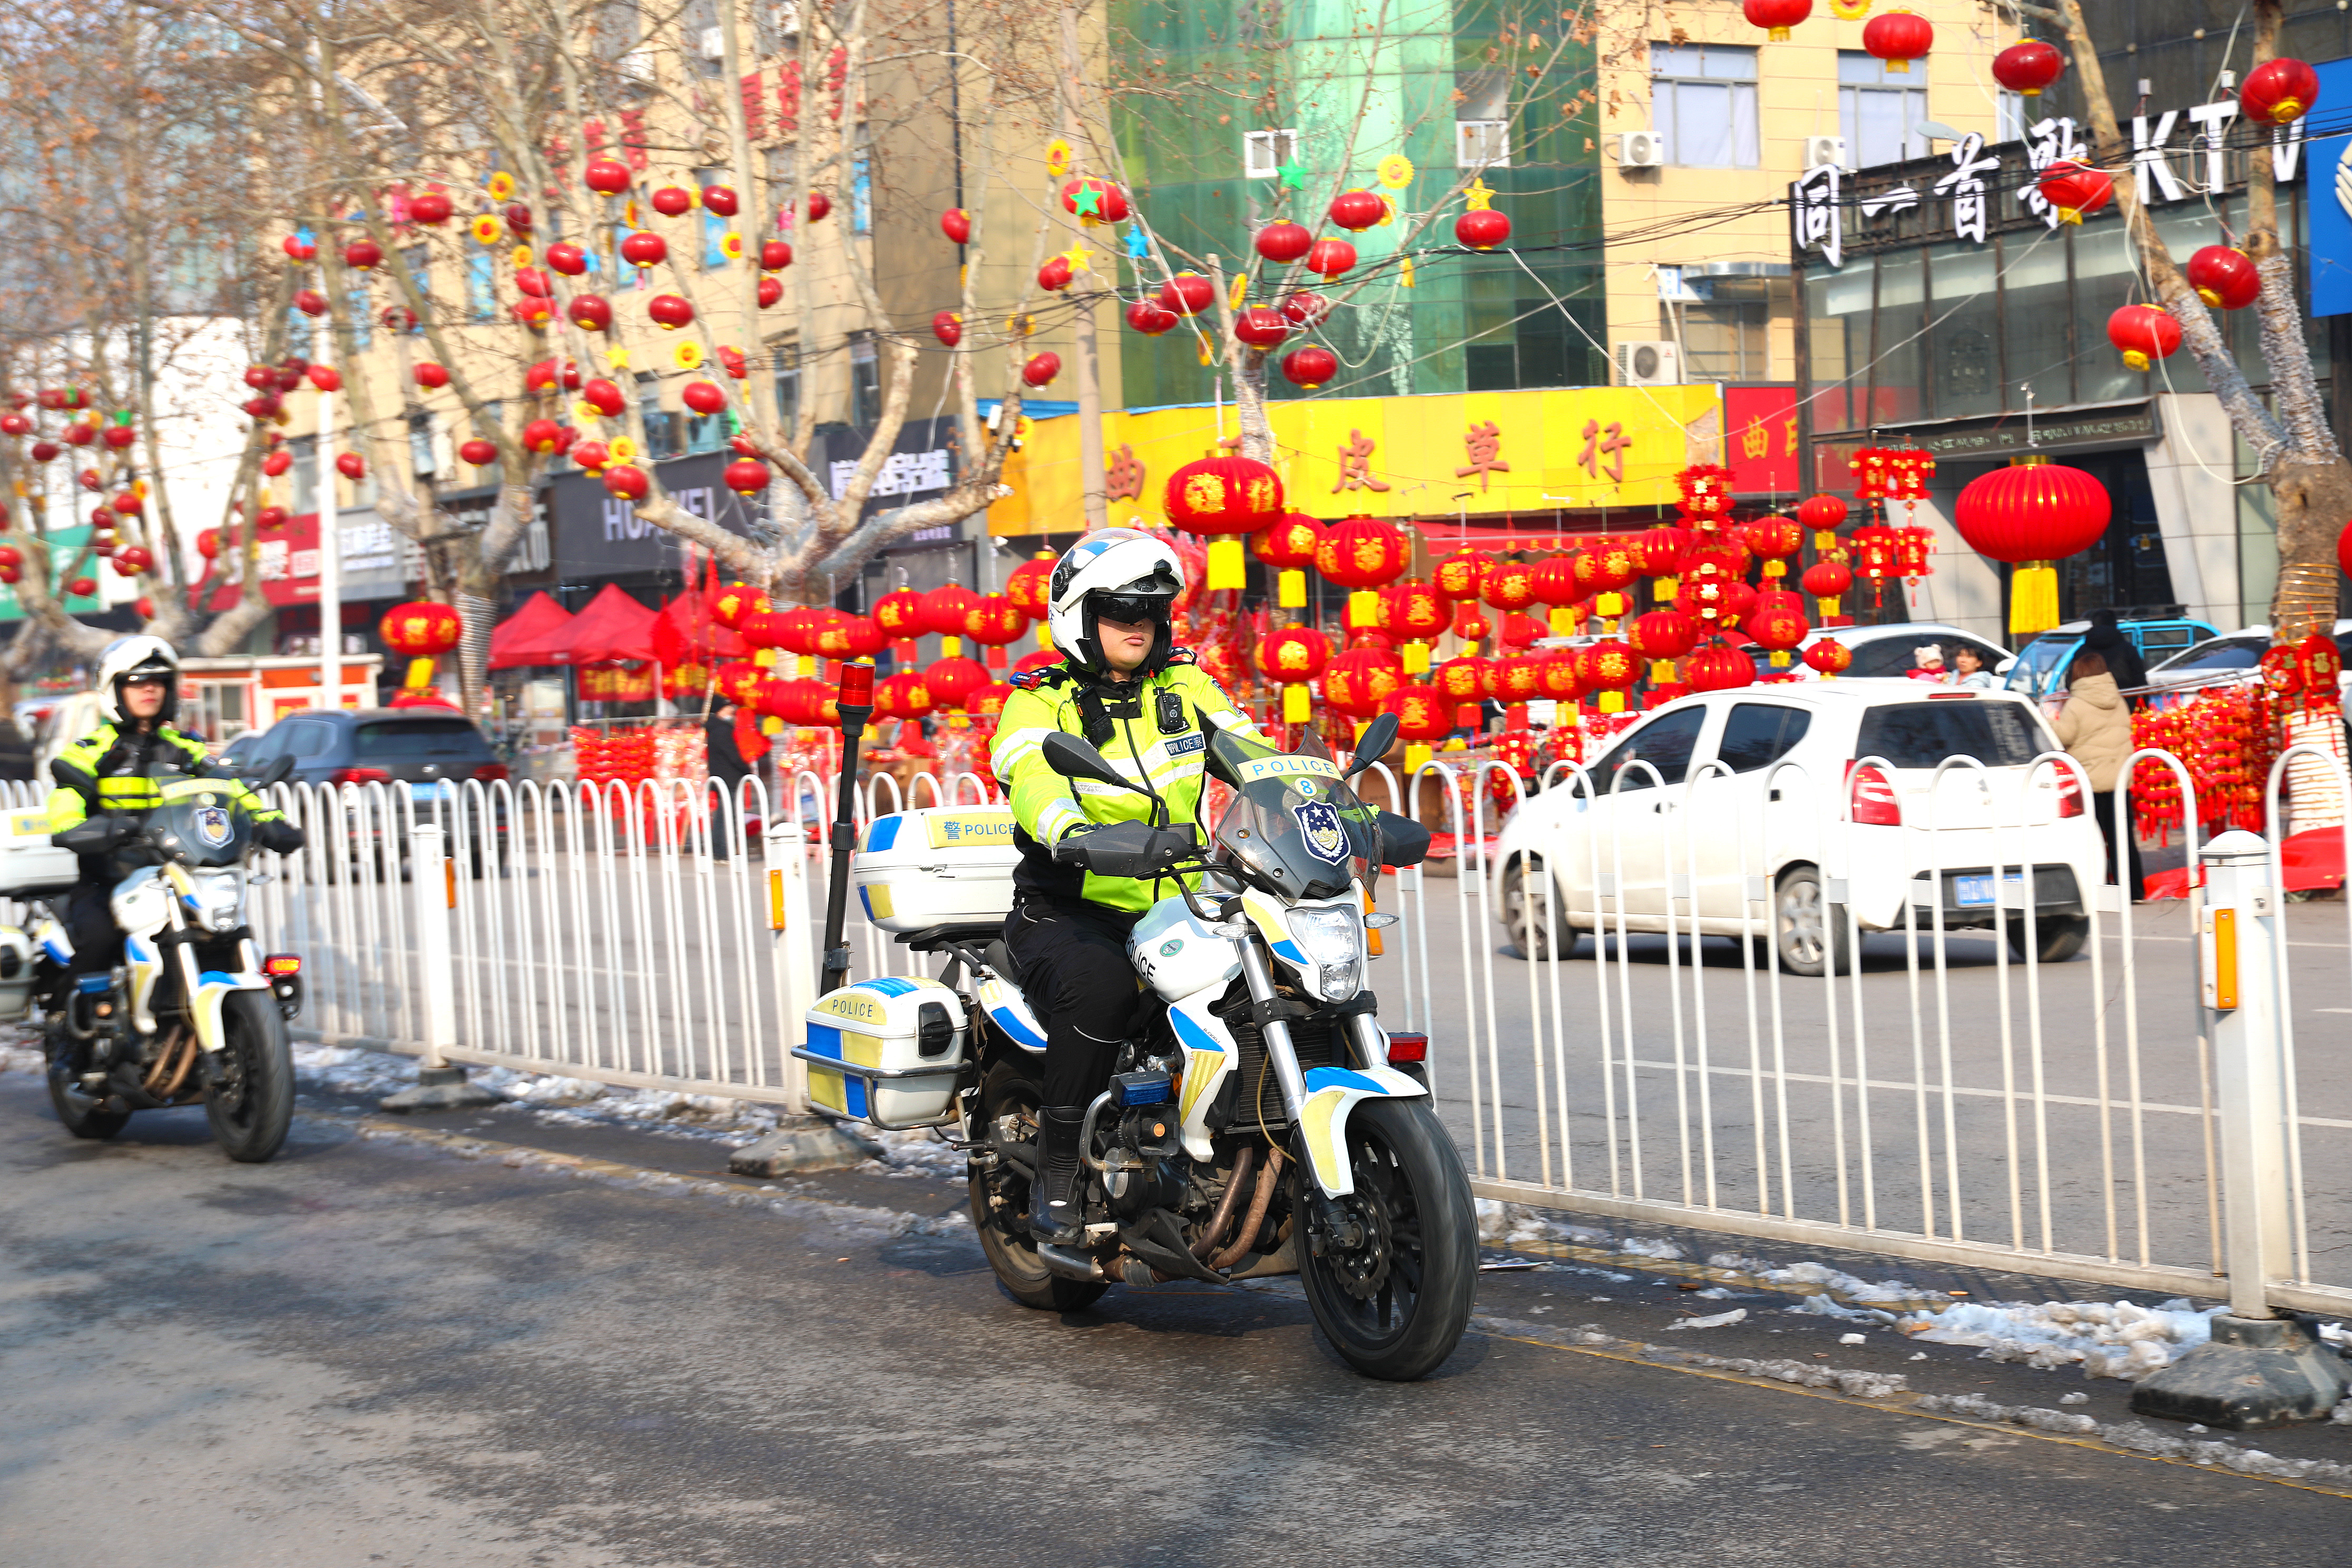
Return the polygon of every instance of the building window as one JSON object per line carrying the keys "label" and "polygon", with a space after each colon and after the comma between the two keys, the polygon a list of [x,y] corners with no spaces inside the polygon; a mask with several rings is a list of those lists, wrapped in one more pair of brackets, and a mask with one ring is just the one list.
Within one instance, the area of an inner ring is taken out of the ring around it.
{"label": "building window", "polygon": [[294,459],[289,472],[292,482],[292,515],[305,515],[318,510],[317,493],[318,470],[316,437],[311,436],[290,438],[285,445]]}
{"label": "building window", "polygon": [[851,424],[857,429],[870,429],[877,424],[881,409],[881,396],[876,345],[870,337],[861,336],[851,342],[852,399]]}
{"label": "building window", "polygon": [[851,187],[851,216],[853,233],[863,236],[872,233],[872,189],[870,152],[862,145],[853,160]]}
{"label": "building window", "polygon": [[797,426],[800,397],[800,374],[795,350],[780,346],[775,350],[774,359],[776,366],[774,388],[780,433],[788,441]]}
{"label": "building window", "polygon": [[656,459],[676,455],[674,417],[662,407],[660,379],[649,374],[638,377],[637,387],[640,416],[645,427],[648,458]]}
{"label": "building window", "polygon": [[[705,270],[727,267],[729,259],[724,249],[725,236],[730,232],[730,220],[712,212],[707,207],[700,207],[702,245],[701,266]],[[698,191],[721,183],[720,171],[714,168],[698,168],[691,172]]]}
{"label": "building window", "polygon": [[471,321],[481,322],[493,320],[497,312],[496,275],[496,259],[488,251],[479,251],[467,256],[466,268],[467,312]]}
{"label": "building window", "polygon": [[1276,176],[1282,165],[1298,162],[1299,132],[1295,129],[1279,129],[1244,132],[1245,173],[1248,178],[1269,179]]}
{"label": "building window", "polygon": [[1754,47],[1653,44],[1652,48],[1654,128],[1664,134],[1666,156],[1674,164],[1696,167],[1758,167],[1759,163],[1757,96],[1757,52]]}
{"label": "building window", "polygon": [[1768,340],[1769,311],[1768,301],[1712,300],[1664,305],[1666,334],[1676,338],[1682,347],[1685,374],[1689,381],[1735,383],[1769,381]]}
{"label": "building window", "polygon": [[415,478],[431,479],[438,471],[433,420],[430,415],[418,415],[411,418],[409,425],[409,444],[412,472]]}
{"label": "building window", "polygon": [[1509,166],[1508,121],[1505,120],[1457,121],[1456,125],[1457,146],[1456,158],[1458,166],[1470,169]]}
{"label": "building window", "polygon": [[363,352],[371,346],[373,327],[372,310],[369,290],[363,284],[349,290],[347,297],[352,346],[354,351]]}
{"label": "building window", "polygon": [[2029,108],[2022,94],[2002,89],[1996,93],[1996,132],[1992,140],[1996,142],[2021,141],[2026,138],[2029,127],[2039,115]]}
{"label": "building window", "polygon": [[1925,157],[1931,152],[1927,139],[1916,129],[1928,118],[1925,60],[1913,60],[1910,74],[1889,75],[1885,63],[1865,52],[1839,51],[1839,68],[1841,123],[1850,166],[1861,168]]}
{"label": "building window", "polygon": [[1508,167],[1509,74],[1503,69],[1456,72],[1454,100],[1456,163],[1460,168]]}
{"label": "building window", "polygon": [[[418,296],[425,300],[427,311],[432,309],[430,273],[430,247],[424,243],[404,248],[402,256]],[[408,330],[412,332],[422,332],[423,322],[421,317],[416,325]]]}

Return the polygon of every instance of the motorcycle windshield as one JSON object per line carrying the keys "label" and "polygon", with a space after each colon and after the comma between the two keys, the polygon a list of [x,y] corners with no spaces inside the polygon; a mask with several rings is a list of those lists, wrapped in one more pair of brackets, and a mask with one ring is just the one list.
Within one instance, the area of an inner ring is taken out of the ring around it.
{"label": "motorcycle windshield", "polygon": [[1333,898],[1348,893],[1358,879],[1370,876],[1379,847],[1376,813],[1359,800],[1328,758],[1307,753],[1290,753],[1229,731],[1217,731],[1208,740],[1207,771],[1236,792],[1216,826],[1216,842],[1224,858],[1245,868],[1270,888],[1292,898]]}
{"label": "motorcycle windshield", "polygon": [[252,827],[243,791],[232,792],[219,780],[177,778],[162,785],[163,803],[146,813],[145,825],[157,847],[186,865],[198,868],[236,866],[241,862]]}

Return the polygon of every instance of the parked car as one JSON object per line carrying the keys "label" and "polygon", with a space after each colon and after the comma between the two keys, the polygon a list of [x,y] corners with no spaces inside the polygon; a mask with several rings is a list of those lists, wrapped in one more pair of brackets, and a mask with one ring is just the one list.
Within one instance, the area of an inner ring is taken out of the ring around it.
{"label": "parked car", "polygon": [[[2273,628],[2264,623],[2201,641],[2149,668],[2148,683],[2151,688],[2207,687],[2256,679],[2261,659],[2272,645]],[[2334,623],[2333,636],[2340,652],[2352,658],[2352,618],[2341,618]]]}
{"label": "parked car", "polygon": [[48,776],[48,765],[71,744],[99,727],[102,720],[97,693],[85,691],[69,694],[57,700],[40,721],[33,739],[37,776],[45,779]]}
{"label": "parked car", "polygon": [[[2045,701],[2063,691],[2066,672],[2092,624],[2085,619],[2066,622],[2029,640],[2006,675],[2007,689]],[[2132,642],[2152,674],[2157,664],[2218,635],[2216,628],[2202,620],[2183,618],[2119,619],[2116,627]]]}
{"label": "parked car", "polygon": [[[1626,732],[1591,767],[1593,793],[1571,780],[1528,798],[1513,812],[1496,840],[1496,895],[1507,928],[1523,956],[1541,957],[1596,920],[1595,852],[1604,889],[1601,919],[1642,932],[1667,930],[1669,887],[1691,879],[1674,901],[1676,930],[1748,938],[1768,934],[1749,908],[1758,876],[1769,892],[1769,932],[1783,971],[1809,976],[1851,965],[1853,940],[1842,912],[1832,921],[1829,882],[1842,881],[1862,931],[1900,930],[1915,882],[1940,868],[1944,927],[1990,929],[1998,920],[1992,867],[2019,892],[2032,864],[2038,958],[2053,963],[2074,956],[2088,935],[2086,890],[2104,883],[2103,840],[2074,774],[2060,764],[2029,765],[2058,745],[2034,704],[2011,692],[1843,680],[1708,692],[1665,704]],[[2004,900],[2009,939],[2022,957],[2025,921]],[[1949,757],[1970,757],[1985,766],[1951,769],[1937,784],[1934,770]],[[1546,868],[1556,900],[1547,920],[1541,881]],[[1731,771],[1699,776],[1710,761]],[[1922,908],[1916,923],[1927,930],[1934,911]]]}
{"label": "parked car", "polygon": [[1801,660],[1803,650],[1821,641],[1836,641],[1845,646],[1853,655],[1853,663],[1840,679],[1906,679],[1917,667],[1917,648],[1932,641],[1941,648],[1948,671],[1959,647],[1975,650],[1985,670],[1993,671],[2012,656],[2008,650],[1976,635],[1942,623],[1910,623],[1895,625],[1836,626],[1815,629],[1791,655],[1789,666],[1773,667],[1769,650],[1751,643],[1743,648],[1761,673],[1793,673],[1799,680],[1818,680],[1819,676]]}
{"label": "parked car", "polygon": [[[289,714],[267,729],[240,737],[230,748],[240,772],[258,771],[282,755],[293,759],[289,783],[320,784],[408,784],[418,801],[420,818],[434,790],[453,796],[467,780],[488,784],[509,777],[507,766],[497,759],[488,740],[474,724],[455,711],[411,708],[308,711]],[[505,859],[506,814],[494,802],[490,810],[502,865]],[[452,845],[451,853],[470,862],[474,845]]]}

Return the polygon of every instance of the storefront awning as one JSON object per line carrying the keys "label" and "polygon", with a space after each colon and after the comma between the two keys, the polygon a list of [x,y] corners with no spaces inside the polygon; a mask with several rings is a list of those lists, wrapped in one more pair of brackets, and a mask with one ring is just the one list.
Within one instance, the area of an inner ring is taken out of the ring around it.
{"label": "storefront awning", "polygon": [[557,662],[577,666],[621,660],[647,661],[655,657],[651,639],[656,614],[637,602],[615,584],[608,584],[571,622]]}
{"label": "storefront awning", "polygon": [[493,670],[560,662],[548,654],[569,641],[569,629],[575,617],[545,592],[539,592],[492,631],[488,668]]}

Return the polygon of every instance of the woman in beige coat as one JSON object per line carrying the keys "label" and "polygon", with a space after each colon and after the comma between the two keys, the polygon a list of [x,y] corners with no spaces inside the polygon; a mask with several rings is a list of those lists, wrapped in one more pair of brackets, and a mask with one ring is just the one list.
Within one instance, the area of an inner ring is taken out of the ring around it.
{"label": "woman in beige coat", "polygon": [[2068,699],[2053,724],[2059,742],[2087,773],[2095,815],[2105,846],[2106,881],[2113,883],[2118,827],[2128,842],[2129,895],[2136,903],[2144,899],[2144,881],[2139,847],[2130,822],[2127,800],[2119,809],[2116,793],[2124,763],[2133,750],[2131,713],[2102,654],[2087,649],[2078,654],[2068,669]]}

